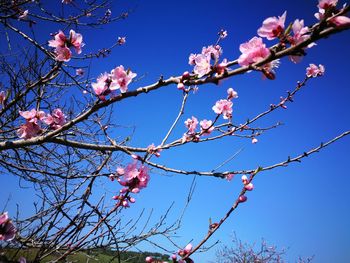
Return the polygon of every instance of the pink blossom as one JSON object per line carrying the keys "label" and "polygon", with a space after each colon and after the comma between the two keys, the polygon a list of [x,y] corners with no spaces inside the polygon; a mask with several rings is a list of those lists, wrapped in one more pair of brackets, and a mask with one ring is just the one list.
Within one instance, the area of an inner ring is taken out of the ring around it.
{"label": "pink blossom", "polygon": [[58,33],[54,36],[54,40],[51,40],[48,42],[50,47],[54,47],[55,48],[60,47],[64,47],[67,40],[67,39],[64,33],[60,30],[59,33]]}
{"label": "pink blossom", "polygon": [[25,139],[29,139],[36,136],[40,134],[41,130],[40,126],[34,123],[30,122],[27,121],[25,124],[21,125],[19,129],[17,131],[18,136],[21,138]]}
{"label": "pink blossom", "polygon": [[83,51],[81,49],[84,44],[82,42],[83,38],[81,34],[77,33],[73,30],[70,30],[70,36],[68,46],[72,45],[74,48],[77,54],[79,54]]}
{"label": "pink blossom", "polygon": [[0,94],[0,104],[4,104],[4,103],[6,99],[6,95],[4,91],[1,91]]}
{"label": "pink blossom", "polygon": [[160,152],[163,150],[157,147],[153,144],[152,144],[147,147],[147,151],[151,154],[153,154],[157,157],[160,157]]}
{"label": "pink blossom", "polygon": [[145,258],[145,262],[150,263],[154,262],[153,258],[150,256],[149,256]]}
{"label": "pink blossom", "polygon": [[6,211],[5,213],[1,214],[0,217],[0,241],[10,241],[14,239],[16,233],[16,229],[11,220],[9,219],[8,214]]}
{"label": "pink blossom", "polygon": [[121,89],[119,90],[123,93],[127,92],[128,88],[128,86],[132,80],[132,79],[136,77],[138,75],[130,70],[125,71],[123,66],[121,65],[111,71],[111,79],[112,81],[109,88],[111,90]]}
{"label": "pink blossom", "polygon": [[318,7],[322,9],[327,9],[333,7],[335,7],[337,4],[338,0],[319,0],[319,2]]}
{"label": "pink blossom", "polygon": [[77,70],[76,68],[76,75],[79,76],[83,76],[85,72],[84,71],[82,68],[78,68]]}
{"label": "pink blossom", "polygon": [[128,200],[125,200],[125,199],[121,201],[121,205],[126,208],[129,207],[130,207],[129,204]]}
{"label": "pink blossom", "polygon": [[118,37],[117,43],[119,44],[117,45],[124,45],[126,42],[126,37]]}
{"label": "pink blossom", "polygon": [[223,61],[216,66],[216,71],[217,75],[221,75],[224,74],[227,69],[227,59],[223,59]]}
{"label": "pink blossom", "polygon": [[184,248],[184,252],[187,254],[191,252],[192,250],[192,244],[190,243]]}
{"label": "pink blossom", "polygon": [[19,111],[19,114],[29,122],[33,123],[38,124],[38,121],[42,121],[44,119],[45,115],[46,114],[42,111],[38,111],[34,109],[33,109],[29,111]]}
{"label": "pink blossom", "polygon": [[226,119],[228,119],[232,117],[232,108],[233,104],[231,101],[224,99],[226,100],[221,100],[217,101],[215,105],[212,107],[213,111],[217,114],[223,114],[223,118]]}
{"label": "pink blossom", "polygon": [[210,61],[210,57],[207,56],[202,54],[198,54],[200,55],[196,55],[194,61],[195,65],[194,69],[194,73],[198,75],[199,78],[209,73],[211,69]]}
{"label": "pink blossom", "polygon": [[124,168],[120,167],[117,167],[117,171],[116,169],[118,175],[124,175],[125,171]]}
{"label": "pink blossom", "polygon": [[331,23],[336,26],[339,27],[347,26],[350,25],[350,18],[345,16],[337,16],[333,18],[330,20],[330,24]]}
{"label": "pink blossom", "polygon": [[208,135],[214,130],[213,123],[211,120],[207,120],[205,119],[201,121],[200,122],[201,131],[203,135]]}
{"label": "pink blossom", "polygon": [[247,201],[247,197],[245,195],[241,195],[240,197],[239,195],[238,202],[241,203],[246,202]]}
{"label": "pink blossom", "polygon": [[50,126],[51,129],[55,130],[62,127],[66,122],[66,117],[62,111],[62,110],[58,108],[53,110],[52,114],[53,115],[47,114],[47,116],[43,118],[43,122]]}
{"label": "pink blossom", "polygon": [[308,68],[306,70],[306,76],[310,78],[312,77],[316,77],[324,75],[325,69],[325,67],[323,65],[319,64],[319,66],[317,66],[314,64],[310,64]]}
{"label": "pink blossom", "polygon": [[238,98],[238,94],[233,88],[229,88],[228,90],[227,88],[227,93],[228,95],[227,100],[230,100],[234,98],[234,99]]}
{"label": "pink blossom", "polygon": [[55,50],[56,55],[55,59],[58,61],[66,62],[70,61],[72,54],[69,48],[65,46],[63,47],[58,46]]}
{"label": "pink blossom", "polygon": [[124,181],[118,180],[119,183],[124,186],[127,186],[131,191],[136,188],[141,189],[146,187],[150,179],[148,172],[148,168],[146,166],[142,165],[138,166],[136,161],[130,164],[125,168]]}
{"label": "pink blossom", "polygon": [[172,254],[171,258],[172,260],[176,260],[177,259],[177,255],[176,254]]}
{"label": "pink blossom", "polygon": [[233,179],[234,175],[235,174],[227,174],[225,178],[229,181],[231,181]]}
{"label": "pink blossom", "polygon": [[281,15],[283,16],[275,17],[270,17],[264,20],[263,23],[262,27],[258,29],[258,35],[262,37],[266,37],[268,40],[272,40],[278,37],[282,34],[283,34],[285,26],[285,21],[287,12],[286,11]]}
{"label": "pink blossom", "polygon": [[254,137],[253,139],[252,137],[252,144],[256,144],[258,141],[258,139]]}
{"label": "pink blossom", "polygon": [[304,20],[302,20],[296,19],[293,23],[292,27],[293,35],[290,39],[290,41],[292,45],[296,45],[305,40],[310,36],[308,35],[306,35],[310,32],[309,28],[304,26]]}
{"label": "pink blossom", "polygon": [[192,116],[191,120],[189,117],[184,123],[185,125],[188,129],[188,133],[190,134],[194,134],[197,126],[198,125],[198,121],[196,117]]}
{"label": "pink blossom", "polygon": [[196,64],[195,61],[197,54],[195,54],[191,53],[189,57],[189,62],[188,60],[189,65],[195,65]]}
{"label": "pink blossom", "polygon": [[177,84],[177,89],[181,90],[185,90],[185,85],[181,82]]}
{"label": "pink blossom", "polygon": [[97,82],[91,84],[94,91],[96,95],[100,97],[109,93],[109,86],[111,81],[109,76],[107,73],[103,73],[97,78]]}
{"label": "pink blossom", "polygon": [[239,65],[243,66],[247,66],[254,63],[258,62],[262,60],[270,55],[270,50],[265,46],[267,45],[263,44],[262,38],[254,37],[248,42],[244,43],[240,45],[240,50],[242,53],[238,59],[238,61]]}
{"label": "pink blossom", "polygon": [[226,30],[222,29],[218,32],[218,34],[220,38],[221,39],[222,39],[226,38],[228,34]]}
{"label": "pink blossom", "polygon": [[242,175],[241,179],[243,184],[245,185],[249,183],[248,177],[246,175]]}
{"label": "pink blossom", "polygon": [[249,191],[252,191],[254,189],[254,185],[251,183],[249,183],[245,185],[244,188]]}
{"label": "pink blossom", "polygon": [[222,53],[222,48],[218,45],[215,46],[211,45],[207,47],[203,47],[202,50],[201,54],[204,55],[209,58],[209,60],[210,62],[210,59],[217,60],[219,60],[218,59]]}

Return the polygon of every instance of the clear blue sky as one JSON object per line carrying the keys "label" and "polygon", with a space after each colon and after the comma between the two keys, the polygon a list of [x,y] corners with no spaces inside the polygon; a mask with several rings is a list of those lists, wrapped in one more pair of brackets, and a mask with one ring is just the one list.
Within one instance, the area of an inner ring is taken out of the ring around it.
{"label": "clear blue sky", "polygon": [[[238,124],[266,109],[270,103],[278,103],[279,97],[295,87],[296,81],[304,79],[305,69],[309,63],[324,64],[327,72],[324,77],[310,81],[306,88],[295,97],[295,102],[288,105],[288,110],[279,110],[260,123],[261,127],[281,121],[284,125],[260,136],[257,144],[253,146],[249,140],[228,138],[216,143],[194,144],[164,152],[158,162],[175,168],[211,170],[238,150],[244,148],[241,154],[222,169],[253,169],[260,165],[267,165],[285,160],[289,155],[294,156],[336,136],[349,128],[350,118],[348,103],[350,92],[349,85],[350,33],[346,32],[321,41],[311,49],[301,63],[295,65],[287,59],[283,59],[275,81],[263,80],[260,73],[252,73],[226,80],[219,86],[209,85],[201,86],[198,93],[190,97],[181,124],[188,117],[195,116],[199,119],[213,119],[215,116],[211,109],[217,100],[225,97],[227,88],[232,87],[238,92],[239,98],[235,100],[233,117],[234,123]],[[140,76],[145,75],[139,82],[130,85],[130,89],[155,82],[162,75],[168,77],[193,69],[187,63],[189,53],[200,53],[202,47],[215,43],[218,31],[222,28],[228,30],[228,37],[222,42],[223,58],[234,59],[240,55],[239,45],[253,37],[265,18],[280,15],[287,9],[287,24],[297,18],[305,20],[307,26],[317,21],[313,15],[317,10],[317,1],[281,1],[273,0],[257,1],[199,1],[141,1],[116,1],[111,10],[115,14],[129,7],[136,8],[126,20],[95,30],[81,30],[86,44],[82,52],[89,52],[113,44],[119,36],[127,36],[127,45],[116,48],[108,58],[97,60],[92,66],[90,76],[96,76],[121,64],[130,68]],[[299,256],[315,256],[314,262],[350,262],[350,208],[350,194],[347,188],[350,183],[349,165],[350,157],[350,138],[345,138],[320,152],[303,160],[301,164],[293,164],[288,167],[258,174],[255,180],[255,190],[248,195],[248,200],[227,221],[208,244],[219,239],[223,244],[229,244],[231,234],[235,231],[243,241],[254,242],[263,237],[270,243],[282,248],[288,248],[288,259],[292,262]],[[130,143],[135,146],[146,146],[152,143],[159,144],[176,115],[181,102],[181,93],[172,85],[154,93],[124,101],[115,107],[114,121],[125,126],[136,125],[136,132]],[[185,246],[192,239],[194,245],[207,233],[209,216],[215,221],[223,216],[237,196],[241,183],[238,177],[231,181],[197,177],[195,194],[186,213],[177,240]],[[127,216],[135,216],[144,206],[148,210],[154,208],[154,220],[163,213],[174,199],[175,207],[168,222],[180,213],[186,198],[193,176],[160,174],[154,170],[149,186],[137,196],[137,202],[127,212]],[[29,202],[22,199],[31,194],[31,190],[18,191],[15,179],[2,176],[6,188],[0,192],[0,199],[3,204],[10,192],[13,196],[8,210],[14,211],[16,202]],[[195,262],[206,262],[214,258],[215,247],[208,252],[194,255]],[[48,32],[59,30],[50,26],[43,29],[40,38],[44,44]],[[177,128],[173,138],[178,138],[186,130],[182,124]],[[152,251],[158,249],[144,243],[139,248]],[[110,182],[101,182],[101,190],[105,187],[111,188]],[[171,249],[170,243],[163,244]],[[114,184],[116,191],[120,187]]]}

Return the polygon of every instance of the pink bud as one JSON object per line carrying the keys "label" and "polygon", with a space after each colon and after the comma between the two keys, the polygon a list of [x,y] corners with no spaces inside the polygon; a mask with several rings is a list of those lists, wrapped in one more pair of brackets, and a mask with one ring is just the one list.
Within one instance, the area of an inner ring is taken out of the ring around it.
{"label": "pink bud", "polygon": [[338,16],[333,18],[329,21],[333,24],[338,27],[341,27],[350,25],[350,18],[345,16]]}
{"label": "pink bud", "polygon": [[114,181],[114,176],[115,175],[111,174],[110,173],[109,178],[111,181]]}
{"label": "pink bud", "polygon": [[129,200],[131,203],[135,203],[136,201],[136,199],[132,197],[130,197]]}
{"label": "pink bud", "polygon": [[114,200],[118,200],[119,199],[119,195],[115,195],[117,196],[113,196],[112,199]]}
{"label": "pink bud", "polygon": [[246,175],[243,175],[241,178],[241,179],[244,185],[245,183],[245,185],[248,184],[248,179]]}
{"label": "pink bud", "polygon": [[119,175],[123,175],[125,173],[124,168],[120,167],[117,167],[117,172]]}
{"label": "pink bud", "polygon": [[139,193],[140,191],[140,189],[138,188],[133,188],[131,192],[134,193]]}
{"label": "pink bud", "polygon": [[129,204],[127,200],[123,200],[122,202],[122,206],[125,207],[129,207]]}
{"label": "pink bud", "polygon": [[176,254],[173,254],[171,257],[172,260],[176,260],[177,258]]}
{"label": "pink bud", "polygon": [[187,254],[191,252],[192,248],[192,244],[190,243],[184,248],[184,252]]}
{"label": "pink bud", "polygon": [[252,138],[252,144],[255,144],[259,141],[255,138],[256,137]]}
{"label": "pink bud", "polygon": [[229,182],[230,181],[233,179],[234,175],[235,174],[228,174],[227,176],[226,174],[226,178]]}
{"label": "pink bud", "polygon": [[147,256],[145,260],[147,263],[151,263],[154,262],[153,258],[149,256],[148,257]]}
{"label": "pink bud", "polygon": [[138,155],[134,154],[132,154],[131,157],[136,160],[139,160],[140,158]]}
{"label": "pink bud", "polygon": [[243,203],[243,202],[247,201],[247,197],[245,195],[241,195],[240,197],[239,195],[238,201],[239,203]]}
{"label": "pink bud", "polygon": [[182,90],[186,89],[185,88],[184,84],[182,83],[178,83],[177,85],[177,89]]}
{"label": "pink bud", "polygon": [[129,188],[125,187],[121,189],[120,192],[121,193],[126,193],[127,192]]}
{"label": "pink bud", "polygon": [[248,183],[250,184],[247,184],[244,186],[246,190],[251,191],[255,188],[254,187],[252,183]]}
{"label": "pink bud", "polygon": [[185,71],[182,76],[183,79],[187,79],[190,78],[190,73],[187,71]]}

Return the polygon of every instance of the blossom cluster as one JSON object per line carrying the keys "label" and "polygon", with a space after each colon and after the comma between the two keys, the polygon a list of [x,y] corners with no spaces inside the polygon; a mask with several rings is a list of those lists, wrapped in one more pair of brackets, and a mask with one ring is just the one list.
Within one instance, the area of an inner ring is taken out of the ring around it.
{"label": "blossom cluster", "polygon": [[128,88],[128,86],[131,82],[137,75],[138,74],[134,73],[130,70],[125,70],[123,65],[120,65],[114,69],[109,73],[104,73],[100,75],[101,76],[97,78],[97,82],[91,84],[93,89],[95,93],[101,100],[105,100],[105,97],[111,93],[113,91],[119,89],[121,93],[123,93],[127,92]]}
{"label": "blossom cluster", "polygon": [[309,67],[306,68],[306,76],[310,78],[313,77],[323,76],[325,71],[325,67],[323,65],[319,64],[319,66],[318,66],[314,64],[310,64]]}
{"label": "blossom cluster", "polygon": [[72,53],[70,49],[72,47],[74,48],[76,53],[79,54],[82,52],[81,48],[82,48],[84,44],[82,42],[83,38],[81,34],[77,33],[73,30],[70,30],[69,35],[69,37],[65,37],[67,36],[60,30],[57,34],[54,35],[54,40],[50,40],[49,42],[49,46],[55,48],[55,52],[56,56],[55,59],[58,61],[62,61],[67,62],[71,59]]}
{"label": "blossom cluster", "polygon": [[[338,0],[319,0],[318,9],[319,7],[318,13],[315,13],[315,17],[319,20],[323,20],[334,13],[336,10],[336,6],[338,2]],[[346,26],[350,25],[350,19],[349,17],[340,15],[341,16],[337,16],[330,18],[329,23],[335,26],[339,27]]]}
{"label": "blossom cluster", "polygon": [[[183,249],[179,249],[177,252],[177,254],[181,257],[183,258],[184,257],[191,253],[192,249],[193,248],[191,243],[190,243]],[[177,255],[175,254],[174,254],[169,258],[171,258],[173,263],[194,263],[193,259],[187,258],[184,260],[181,259],[177,260]],[[148,263],[158,263],[156,262],[163,263],[168,263],[164,261],[156,261],[153,257],[149,256],[148,255],[145,259],[145,262]]]}
{"label": "blossom cluster", "polygon": [[16,233],[16,229],[11,220],[9,219],[7,211],[6,213],[0,214],[0,241],[10,241],[14,239]]}
{"label": "blossom cluster", "polygon": [[42,129],[39,122],[42,122],[49,126],[50,129],[55,130],[61,128],[66,122],[66,117],[60,108],[58,108],[53,110],[51,114],[47,114],[43,111],[33,109],[29,111],[19,111],[19,113],[26,121],[26,123],[21,125],[17,131],[18,137],[25,139],[29,139],[38,135],[42,133]]}
{"label": "blossom cluster", "polygon": [[113,196],[113,199],[119,201],[118,205],[125,207],[129,207],[129,202],[133,204],[136,200],[128,195],[130,193],[139,193],[141,189],[146,187],[150,179],[148,168],[144,165],[139,163],[135,161],[131,163],[125,168],[118,166],[116,175],[111,175],[110,178],[112,181],[116,178],[119,183],[123,187],[120,191],[120,195]]}
{"label": "blossom cluster", "polygon": [[[217,74],[223,74],[227,66],[227,60],[225,59],[220,63],[218,63],[219,58],[222,54],[223,52],[221,46],[217,45],[213,46],[214,45],[211,45],[207,47],[203,47],[202,50],[201,54],[190,54],[189,59],[189,64],[194,66],[194,70],[192,71],[198,76],[196,77],[200,78],[207,74],[211,72],[212,68]],[[215,61],[213,65],[212,66],[211,61]]]}

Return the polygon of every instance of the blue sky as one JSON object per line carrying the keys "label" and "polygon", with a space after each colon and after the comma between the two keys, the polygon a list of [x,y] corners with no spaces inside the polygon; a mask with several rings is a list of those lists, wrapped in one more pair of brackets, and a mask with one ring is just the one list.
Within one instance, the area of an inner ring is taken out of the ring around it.
{"label": "blue sky", "polygon": [[[240,97],[234,101],[233,122],[238,124],[266,109],[271,103],[279,103],[279,97],[295,87],[296,81],[304,79],[305,69],[310,63],[325,64],[326,72],[324,77],[312,80],[295,98],[295,102],[288,105],[288,110],[278,110],[258,124],[265,127],[280,121],[285,124],[260,136],[258,144],[252,145],[249,139],[228,138],[214,143],[193,144],[163,152],[158,162],[175,168],[211,170],[243,147],[242,152],[222,169],[253,169],[260,165],[268,165],[285,160],[289,156],[295,156],[328,140],[349,129],[350,120],[348,102],[350,92],[348,79],[350,51],[349,47],[350,33],[345,32],[321,41],[311,49],[301,63],[295,65],[286,58],[282,60],[274,81],[263,80],[260,73],[250,73],[223,81],[219,86],[211,85],[200,86],[198,93],[190,96],[184,115],[172,138],[178,138],[186,131],[182,123],[189,117],[213,119],[216,115],[210,110],[217,100],[226,97],[226,88],[233,87]],[[274,0],[256,1],[180,1],[115,1],[111,9],[114,15],[129,7],[135,8],[126,20],[95,30],[79,30],[84,34],[84,53],[114,44],[118,36],[127,36],[127,45],[116,48],[108,58],[95,61],[91,67],[90,78],[122,64],[144,78],[128,87],[132,89],[157,81],[160,75],[167,77],[193,69],[187,63],[189,53],[200,53],[202,47],[215,43],[218,31],[222,28],[228,30],[228,36],[222,43],[223,57],[232,60],[240,56],[239,45],[253,37],[265,18],[280,15],[287,9],[287,24],[297,18],[305,20],[307,26],[317,21],[313,15],[317,10],[317,1],[278,1]],[[299,256],[315,256],[315,262],[350,262],[350,222],[350,194],[347,190],[350,180],[348,171],[350,138],[345,138],[318,153],[305,159],[300,163],[258,174],[255,180],[255,189],[248,196],[248,200],[227,221],[208,244],[218,240],[228,245],[233,231],[244,241],[252,243],[264,237],[268,242],[282,248],[288,248],[288,259],[292,262]],[[181,93],[172,85],[155,92],[126,100],[115,106],[114,121],[124,126],[136,126],[136,131],[130,145],[144,147],[152,143],[159,144],[176,115],[181,103]],[[215,178],[197,177],[194,195],[184,218],[182,228],[177,234],[179,243],[186,245],[190,240],[194,245],[207,233],[209,216],[215,221],[222,217],[234,201],[241,186],[240,177],[229,182]],[[194,176],[160,174],[154,170],[149,186],[137,196],[137,202],[127,212],[127,216],[135,216],[143,208],[154,209],[154,221],[175,200],[175,205],[168,222],[180,214]],[[11,192],[13,198],[8,209],[14,211],[16,202],[25,202],[23,191],[31,195],[31,190],[18,191],[15,179],[2,176],[7,187],[0,194],[2,204]],[[214,258],[215,248],[205,253],[195,254],[195,262],[205,262]],[[51,25],[42,29],[39,37],[44,44],[46,33],[59,30]],[[159,249],[143,243],[139,248],[152,251]],[[109,182],[101,182],[101,188],[111,187]],[[170,249],[170,244],[159,241]]]}

